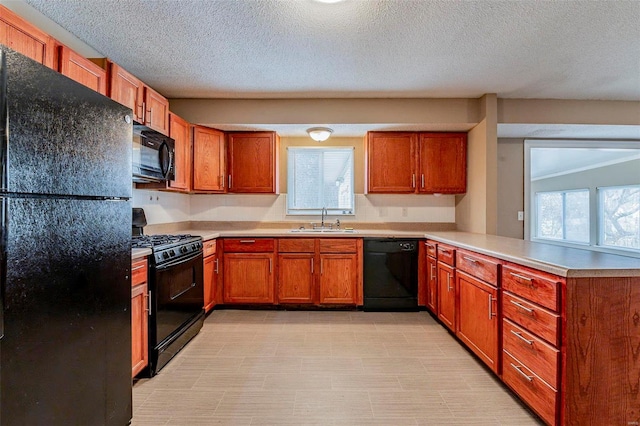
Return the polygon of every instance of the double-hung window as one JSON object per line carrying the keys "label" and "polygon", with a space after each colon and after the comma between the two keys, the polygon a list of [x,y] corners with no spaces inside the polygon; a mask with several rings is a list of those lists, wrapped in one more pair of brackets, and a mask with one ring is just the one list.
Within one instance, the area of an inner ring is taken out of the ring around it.
{"label": "double-hung window", "polygon": [[583,190],[540,192],[535,195],[536,211],[536,237],[543,239],[564,240],[579,243],[589,243],[590,235],[589,204],[589,189]]}
{"label": "double-hung window", "polygon": [[309,147],[289,147],[287,162],[287,214],[294,215],[320,215],[324,208],[329,215],[353,215],[355,210],[354,201],[354,147],[333,147],[329,148]]}

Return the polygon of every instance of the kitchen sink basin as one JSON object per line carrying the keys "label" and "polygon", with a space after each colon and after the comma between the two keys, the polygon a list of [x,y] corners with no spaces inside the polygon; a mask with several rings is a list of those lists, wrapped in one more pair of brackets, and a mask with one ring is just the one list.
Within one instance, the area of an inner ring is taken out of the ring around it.
{"label": "kitchen sink basin", "polygon": [[352,229],[336,229],[324,228],[308,229],[304,228],[306,229],[293,229],[289,231],[292,233],[311,233],[315,234],[320,233],[332,233],[336,234],[343,233],[357,233],[357,231]]}

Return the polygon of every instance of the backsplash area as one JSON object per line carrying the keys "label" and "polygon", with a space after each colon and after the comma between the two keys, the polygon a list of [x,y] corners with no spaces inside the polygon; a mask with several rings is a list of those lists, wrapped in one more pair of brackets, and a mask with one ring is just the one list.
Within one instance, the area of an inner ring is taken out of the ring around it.
{"label": "backsplash area", "polygon": [[[219,195],[203,194],[185,194],[133,189],[133,207],[143,207],[149,224],[156,224],[189,221],[220,221],[277,222],[284,221],[302,223],[320,220],[318,216],[286,216],[286,194],[277,195],[267,194],[223,194]],[[370,195],[356,194],[355,216],[329,216],[329,220],[334,221],[337,217],[342,222],[368,222],[373,223],[396,222],[418,222],[455,223],[455,195],[443,195],[438,197],[431,195],[384,195],[380,194]]]}

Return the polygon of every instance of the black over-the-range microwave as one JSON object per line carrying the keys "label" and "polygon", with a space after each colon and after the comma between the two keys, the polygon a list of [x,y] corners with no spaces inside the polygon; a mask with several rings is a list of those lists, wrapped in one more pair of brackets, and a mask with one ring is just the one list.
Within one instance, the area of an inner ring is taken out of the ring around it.
{"label": "black over-the-range microwave", "polygon": [[139,124],[133,124],[133,131],[132,172],[133,182],[147,183],[152,182],[162,182],[174,179],[175,155],[175,143],[173,139],[147,127]]}

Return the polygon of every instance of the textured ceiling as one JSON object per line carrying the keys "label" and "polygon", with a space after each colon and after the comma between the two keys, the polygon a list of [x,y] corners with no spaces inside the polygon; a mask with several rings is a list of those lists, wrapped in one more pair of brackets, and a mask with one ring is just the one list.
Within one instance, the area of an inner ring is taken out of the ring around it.
{"label": "textured ceiling", "polygon": [[335,4],[324,4],[309,0],[122,0],[112,1],[82,0],[25,0],[31,5],[104,55],[110,58],[168,97],[196,98],[433,97],[478,97],[486,93],[495,93],[504,98],[539,98],[640,100],[640,1],[477,1],[349,0]]}

